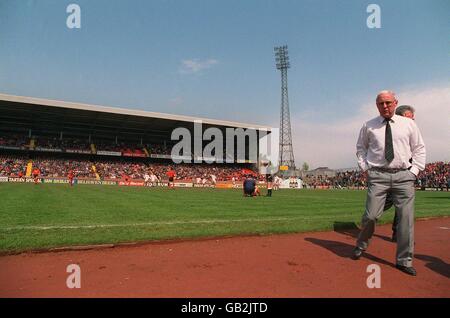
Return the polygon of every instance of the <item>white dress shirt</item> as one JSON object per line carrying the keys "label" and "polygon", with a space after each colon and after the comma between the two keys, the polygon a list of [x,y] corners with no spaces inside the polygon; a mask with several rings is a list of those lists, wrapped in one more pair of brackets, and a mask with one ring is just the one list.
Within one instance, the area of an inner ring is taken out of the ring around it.
{"label": "white dress shirt", "polygon": [[[379,116],[363,124],[360,131],[356,147],[357,151],[358,165],[364,172],[372,167],[411,169],[409,170],[417,176],[419,172],[425,168],[425,162],[426,154],[425,145],[420,132],[414,120],[404,117],[395,114],[391,119],[390,126],[391,126],[394,154],[394,158],[389,164],[385,158],[385,135],[386,123],[384,117]],[[412,158],[412,164],[408,161]]]}

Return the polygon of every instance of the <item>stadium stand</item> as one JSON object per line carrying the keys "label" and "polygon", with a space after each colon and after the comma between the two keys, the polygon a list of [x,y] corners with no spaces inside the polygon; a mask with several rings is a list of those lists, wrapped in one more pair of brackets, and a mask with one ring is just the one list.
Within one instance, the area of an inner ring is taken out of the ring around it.
{"label": "stadium stand", "polygon": [[[176,180],[184,180],[208,182],[242,179],[246,173],[254,173],[256,161],[234,159],[234,164],[206,164],[206,158],[194,157],[192,153],[184,153],[193,163],[174,164],[171,157],[171,149],[175,142],[171,140],[171,133],[176,128],[186,128],[194,135],[194,123],[198,122],[198,118],[124,109],[0,94],[0,157],[1,163],[0,176],[5,177],[26,178],[31,176],[31,171],[37,168],[41,171],[41,178],[66,178],[71,171],[78,179],[107,180],[142,180],[146,174],[154,174],[161,180],[165,180],[168,167],[173,165],[176,175]],[[242,128],[257,131],[270,131],[270,127],[210,119],[201,119],[204,130],[212,127],[217,128],[224,133],[229,128]],[[26,182],[20,179],[11,182]]]}
{"label": "stadium stand", "polygon": [[16,147],[21,148],[28,147],[29,145],[29,138],[16,134],[2,134],[0,137],[0,146],[3,147]]}
{"label": "stadium stand", "polygon": [[28,160],[23,157],[9,156],[4,155],[0,156],[0,176],[3,177],[7,177],[12,176],[17,177],[21,177],[26,175],[26,171],[28,163]]}
{"label": "stadium stand", "polygon": [[[30,162],[33,168],[39,168],[42,177],[55,178],[66,178],[71,170],[79,178],[110,180],[120,180],[124,179],[137,180],[143,180],[146,174],[155,174],[161,182],[166,180],[166,173],[171,166],[176,172],[175,180],[196,183],[200,180],[206,179],[207,183],[211,183],[211,175],[215,176],[216,181],[241,181],[249,174],[254,174],[258,180],[263,181],[265,177],[248,168],[244,168],[240,165],[214,164],[174,164],[170,162],[138,162],[130,158],[121,158],[106,160],[88,160],[69,158],[59,158],[49,157],[47,153],[46,156],[37,156],[33,158],[28,158],[24,156],[10,155],[0,155],[0,177],[25,177],[28,166]],[[365,174],[358,171],[347,171],[345,172],[337,172],[334,177],[318,175],[314,176],[305,176],[303,179],[305,187],[317,189],[364,189],[366,184]],[[450,175],[450,163],[438,162],[427,164],[425,170],[418,175],[416,186],[423,189],[428,188],[439,190],[449,189]]]}
{"label": "stadium stand", "polygon": [[[362,189],[366,187],[366,175],[356,170],[354,171],[336,172],[335,176],[321,175],[306,175],[303,180],[306,187],[317,188],[325,188],[344,189],[342,188]],[[446,187],[447,191],[450,185],[450,163],[438,162],[426,164],[425,170],[420,173],[416,181],[416,186],[422,189],[429,188],[433,188],[442,190]]]}
{"label": "stadium stand", "polygon": [[123,159],[103,161],[93,161],[68,158],[60,159],[49,157],[37,157],[33,159],[29,159],[25,157],[7,156],[0,156],[0,176],[13,177],[25,177],[25,172],[30,161],[33,168],[38,168],[41,172],[41,177],[56,178],[67,177],[71,170],[78,178],[89,178],[96,179],[96,172],[102,180],[110,180],[127,178],[140,180],[144,179],[145,173],[152,173],[162,180],[166,179],[165,174],[170,166],[176,171],[176,180],[190,181],[194,182],[197,178],[206,179],[210,182],[211,174],[215,176],[217,181],[229,181],[233,179],[241,180],[249,173],[249,169],[243,169],[242,167],[234,165],[223,165],[213,164],[209,165],[193,164],[183,164],[173,165],[169,163],[153,163],[135,162]]}

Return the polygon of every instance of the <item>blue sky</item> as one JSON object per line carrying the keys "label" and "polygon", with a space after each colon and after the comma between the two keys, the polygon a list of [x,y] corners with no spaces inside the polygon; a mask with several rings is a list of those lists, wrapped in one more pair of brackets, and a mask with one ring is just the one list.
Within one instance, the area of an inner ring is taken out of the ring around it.
{"label": "blue sky", "polygon": [[[341,140],[333,140],[334,132],[350,118],[356,118],[380,90],[388,88],[400,92],[408,104],[428,92],[444,107],[450,103],[444,88],[449,86],[449,48],[450,2],[446,0],[337,1],[273,0],[178,0],[126,1],[0,0],[0,92],[10,94],[213,118],[277,126],[279,121],[280,76],[275,67],[273,46],[288,44],[291,64],[289,71],[289,93],[296,160],[300,165],[305,160],[312,166],[348,167],[355,166],[354,146],[358,129]],[[330,149],[323,137],[320,145],[307,147],[305,137],[310,142],[319,137],[305,133],[305,127],[320,126],[332,144],[341,143],[345,152],[341,159],[325,159],[323,155]],[[81,7],[81,29],[68,29],[66,7],[73,2]],[[366,7],[373,2],[381,7],[381,29],[368,29]],[[432,148],[429,159],[449,160],[438,139],[450,137],[434,135],[430,127],[430,139],[437,148]],[[426,112],[418,104],[418,125],[421,116],[425,121]]]}

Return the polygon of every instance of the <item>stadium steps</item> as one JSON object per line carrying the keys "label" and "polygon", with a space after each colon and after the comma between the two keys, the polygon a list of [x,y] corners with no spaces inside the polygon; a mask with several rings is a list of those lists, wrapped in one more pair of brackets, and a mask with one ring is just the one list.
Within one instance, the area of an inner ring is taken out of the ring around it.
{"label": "stadium steps", "polygon": [[91,145],[91,152],[92,154],[96,154],[96,148],[94,143],[91,143],[90,147]]}
{"label": "stadium steps", "polygon": [[31,160],[30,160],[27,165],[26,172],[26,177],[30,177],[32,172],[32,169],[33,165]]}
{"label": "stadium steps", "polygon": [[150,157],[150,155],[146,147],[143,147],[143,149],[147,157]]}
{"label": "stadium steps", "polygon": [[92,169],[95,174],[96,178],[96,180],[100,180],[100,177],[96,170],[96,169],[95,165],[92,165]]}

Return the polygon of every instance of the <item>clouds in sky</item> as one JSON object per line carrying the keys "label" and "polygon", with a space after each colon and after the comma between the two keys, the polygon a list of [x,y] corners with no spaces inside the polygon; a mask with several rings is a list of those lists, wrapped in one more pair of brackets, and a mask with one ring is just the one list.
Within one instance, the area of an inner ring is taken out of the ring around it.
{"label": "clouds in sky", "polygon": [[[359,111],[343,120],[327,123],[323,123],[322,115],[319,110],[315,116],[301,114],[291,119],[293,132],[294,155],[296,159],[296,164],[301,166],[304,161],[308,162],[313,169],[322,166],[327,166],[331,168],[343,168],[356,167],[356,143],[359,131],[364,122],[379,115],[374,103],[376,91],[373,96],[369,96]],[[416,121],[424,139],[427,150],[427,162],[442,161],[450,161],[450,83],[442,83],[432,87],[407,89],[396,92],[399,105],[406,104],[413,106],[416,110]]]}
{"label": "clouds in sky", "polygon": [[179,70],[180,74],[190,74],[197,73],[203,70],[208,69],[217,64],[219,62],[215,59],[208,59],[204,60],[194,59],[185,59],[187,60],[182,60],[182,64]]}

